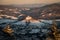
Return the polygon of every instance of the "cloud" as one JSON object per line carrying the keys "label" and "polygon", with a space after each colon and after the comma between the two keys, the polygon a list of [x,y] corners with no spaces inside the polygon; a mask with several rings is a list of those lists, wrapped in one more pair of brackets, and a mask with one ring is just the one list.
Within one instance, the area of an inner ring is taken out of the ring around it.
{"label": "cloud", "polygon": [[36,4],[47,3],[51,3],[60,2],[60,0],[0,0],[0,4],[7,4],[5,5],[12,4]]}

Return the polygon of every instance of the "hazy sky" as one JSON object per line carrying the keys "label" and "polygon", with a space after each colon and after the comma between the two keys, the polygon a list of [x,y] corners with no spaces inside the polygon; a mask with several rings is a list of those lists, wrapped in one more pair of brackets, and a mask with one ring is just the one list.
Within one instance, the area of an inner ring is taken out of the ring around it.
{"label": "hazy sky", "polygon": [[60,0],[0,0],[0,4],[7,5],[11,4],[9,5],[14,4],[36,4],[47,3],[48,4],[49,3],[53,3],[60,2]]}

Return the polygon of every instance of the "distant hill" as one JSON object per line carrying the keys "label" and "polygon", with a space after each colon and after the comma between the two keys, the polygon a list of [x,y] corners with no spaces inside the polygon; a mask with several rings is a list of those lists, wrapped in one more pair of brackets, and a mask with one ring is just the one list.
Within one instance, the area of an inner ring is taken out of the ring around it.
{"label": "distant hill", "polygon": [[[14,13],[8,10],[4,11],[1,13],[0,14],[3,14],[4,16],[4,14],[12,16],[10,15],[15,16],[16,16],[16,17],[20,15],[21,14],[27,15],[28,17],[28,15],[34,18],[35,19],[60,19],[60,3],[55,3],[53,4],[46,5],[44,4],[45,5],[40,4],[30,5],[0,5],[0,11],[1,9],[4,10],[5,8],[16,9],[17,7],[17,10],[14,10],[18,13]],[[31,10],[26,10],[18,11],[21,10],[21,8],[24,8],[24,7],[28,8],[27,7]],[[34,8],[34,6],[35,6],[35,7]],[[7,12],[7,13],[6,14],[6,12]]]}
{"label": "distant hill", "polygon": [[47,5],[48,4],[26,4],[24,5],[14,5],[12,6],[19,7],[28,7],[29,8],[40,7]]}

